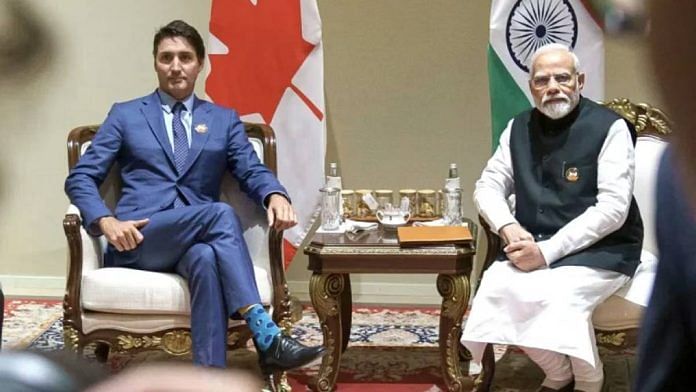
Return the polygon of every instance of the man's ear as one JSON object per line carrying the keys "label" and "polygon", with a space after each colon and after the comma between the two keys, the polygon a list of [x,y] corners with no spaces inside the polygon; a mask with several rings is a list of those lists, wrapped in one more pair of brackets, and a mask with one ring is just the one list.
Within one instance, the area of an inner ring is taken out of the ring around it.
{"label": "man's ear", "polygon": [[580,72],[579,74],[578,72],[578,90],[582,90],[584,86],[585,82],[585,73]]}

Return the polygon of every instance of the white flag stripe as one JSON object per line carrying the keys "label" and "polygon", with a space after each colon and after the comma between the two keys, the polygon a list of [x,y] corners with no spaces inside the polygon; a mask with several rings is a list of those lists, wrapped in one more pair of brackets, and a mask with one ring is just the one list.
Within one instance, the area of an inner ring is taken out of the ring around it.
{"label": "white flag stripe", "polygon": [[316,0],[302,0],[300,5],[302,18],[302,35],[305,40],[313,44],[321,44],[322,34],[320,16]]}
{"label": "white flag stripe", "polygon": [[208,43],[208,55],[215,54],[224,55],[229,53],[229,50],[227,46],[214,35],[210,32]]}
{"label": "white flag stripe", "polygon": [[589,13],[581,1],[570,1],[577,6],[574,7],[578,18],[578,24],[581,28],[575,49],[576,54],[580,60],[581,70],[586,73],[585,85],[583,91],[583,95],[588,98],[595,100],[604,100],[604,78],[605,68],[604,53],[603,32]]}
{"label": "white flag stripe", "polygon": [[[323,117],[325,112],[324,91],[323,83],[316,83],[316,79],[324,80],[323,60],[323,45],[319,43],[305,61],[292,79],[292,84],[298,88],[309,100],[313,105],[321,111]],[[322,136],[326,133],[322,128]]]}
{"label": "white flag stripe", "polygon": [[298,214],[298,225],[291,229],[286,231],[286,239],[295,246],[298,246],[313,224],[314,218],[314,212],[317,207],[319,199],[319,189],[323,186],[324,176],[325,141],[324,120],[320,121],[301,98],[296,95],[292,89],[287,89],[284,94],[279,106],[270,125],[275,129],[283,131],[277,132],[278,160],[278,177],[291,195],[292,203]]}

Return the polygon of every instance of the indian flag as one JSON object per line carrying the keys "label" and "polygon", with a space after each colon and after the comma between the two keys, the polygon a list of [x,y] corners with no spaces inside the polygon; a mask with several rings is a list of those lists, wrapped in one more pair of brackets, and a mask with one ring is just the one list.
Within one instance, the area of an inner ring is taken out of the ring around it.
{"label": "indian flag", "polygon": [[559,43],[570,47],[579,58],[582,72],[586,73],[586,81],[583,91],[583,96],[596,100],[602,100],[604,96],[604,60],[603,31],[595,16],[582,0],[493,0],[491,8],[490,39],[488,50],[488,65],[492,121],[492,138],[493,148],[497,146],[499,137],[509,120],[517,114],[532,107],[533,101],[528,85],[530,58],[537,48],[550,43]]}

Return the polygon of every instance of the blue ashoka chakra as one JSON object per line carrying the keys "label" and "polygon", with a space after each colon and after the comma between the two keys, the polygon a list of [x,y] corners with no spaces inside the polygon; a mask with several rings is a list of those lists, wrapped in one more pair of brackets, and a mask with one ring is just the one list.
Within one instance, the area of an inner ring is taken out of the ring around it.
{"label": "blue ashoka chakra", "polygon": [[529,72],[528,63],[532,55],[539,47],[551,43],[558,43],[563,44],[573,49],[577,41],[578,29],[577,18],[569,0],[517,0],[509,16],[506,29],[506,42],[509,53],[517,65],[525,72]]}

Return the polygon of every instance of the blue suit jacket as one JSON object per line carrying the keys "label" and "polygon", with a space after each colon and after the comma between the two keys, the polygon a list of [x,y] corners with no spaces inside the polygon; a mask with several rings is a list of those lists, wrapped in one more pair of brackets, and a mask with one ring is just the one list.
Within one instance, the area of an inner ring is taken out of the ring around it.
{"label": "blue suit jacket", "polygon": [[[261,163],[247,137],[243,124],[234,110],[224,108],[206,101],[194,98],[192,121],[191,145],[186,164],[181,173],[177,170],[171,145],[167,136],[159,97],[156,92],[147,96],[123,103],[114,104],[90,146],[66,179],[65,190],[71,201],[80,209],[85,226],[92,234],[100,234],[93,223],[100,217],[114,215],[121,220],[140,219],[149,217],[154,213],[170,207],[179,192],[191,206],[219,201],[220,189],[223,175],[228,168],[238,181],[242,190],[253,200],[261,204],[270,193],[281,193],[287,197],[287,192],[277,180],[272,172]],[[114,212],[110,211],[99,194],[99,188],[114,162],[118,163],[121,171],[122,187],[121,195]],[[204,126],[208,129],[204,132],[199,132]]]}

